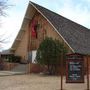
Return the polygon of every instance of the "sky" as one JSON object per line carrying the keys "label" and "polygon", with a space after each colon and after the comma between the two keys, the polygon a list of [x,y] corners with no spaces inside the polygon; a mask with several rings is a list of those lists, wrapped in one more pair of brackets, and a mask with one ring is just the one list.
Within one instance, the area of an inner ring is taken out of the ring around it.
{"label": "sky", "polygon": [[[90,29],[90,0],[31,0],[33,2],[38,4],[42,6],[59,14],[69,19],[86,27]],[[26,10],[30,0],[12,0],[8,0],[8,4],[12,6],[10,7],[6,10],[7,15],[5,16],[7,17],[0,17],[0,40],[5,39],[5,42],[1,43],[0,44],[1,50],[9,49],[12,45],[21,27],[22,22],[25,14],[26,12]]]}

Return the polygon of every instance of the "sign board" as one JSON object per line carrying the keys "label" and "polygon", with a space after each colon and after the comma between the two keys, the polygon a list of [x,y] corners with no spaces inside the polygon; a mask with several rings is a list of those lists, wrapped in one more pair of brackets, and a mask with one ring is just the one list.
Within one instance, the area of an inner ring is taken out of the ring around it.
{"label": "sign board", "polygon": [[84,83],[84,63],[83,56],[79,54],[71,54],[67,56],[66,65],[66,82],[69,83]]}

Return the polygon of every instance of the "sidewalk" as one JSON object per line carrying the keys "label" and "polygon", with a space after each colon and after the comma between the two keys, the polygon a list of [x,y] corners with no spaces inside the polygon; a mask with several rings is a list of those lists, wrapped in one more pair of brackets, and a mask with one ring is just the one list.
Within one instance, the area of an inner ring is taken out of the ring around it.
{"label": "sidewalk", "polygon": [[24,74],[26,73],[20,72],[8,71],[0,71],[0,76],[6,76],[15,75],[19,75]]}

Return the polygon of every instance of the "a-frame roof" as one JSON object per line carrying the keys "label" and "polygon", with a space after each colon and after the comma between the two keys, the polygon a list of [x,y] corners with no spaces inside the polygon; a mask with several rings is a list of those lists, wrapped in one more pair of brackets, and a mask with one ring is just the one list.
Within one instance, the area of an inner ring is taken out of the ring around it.
{"label": "a-frame roof", "polygon": [[[32,2],[30,2],[28,8],[30,8],[30,6],[31,6],[37,10],[41,15],[43,15],[44,18],[52,25],[55,30],[62,38],[71,49],[74,53],[87,54],[89,54],[90,56],[90,30],[70,20],[66,18],[51,11],[39,5]],[[25,19],[23,22],[24,24]],[[26,13],[28,13],[27,11]]]}

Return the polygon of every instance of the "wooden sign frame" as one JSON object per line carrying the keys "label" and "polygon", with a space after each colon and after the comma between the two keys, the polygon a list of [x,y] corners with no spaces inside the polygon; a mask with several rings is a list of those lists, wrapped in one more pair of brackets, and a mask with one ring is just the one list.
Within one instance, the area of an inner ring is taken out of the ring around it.
{"label": "wooden sign frame", "polygon": [[73,54],[69,55],[66,61],[66,83],[84,83],[84,61],[83,56],[76,54]]}

